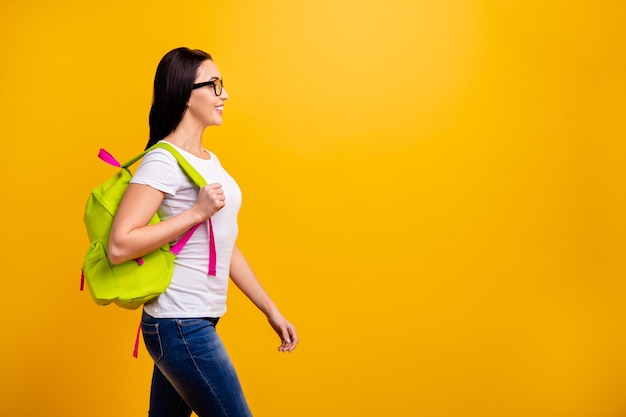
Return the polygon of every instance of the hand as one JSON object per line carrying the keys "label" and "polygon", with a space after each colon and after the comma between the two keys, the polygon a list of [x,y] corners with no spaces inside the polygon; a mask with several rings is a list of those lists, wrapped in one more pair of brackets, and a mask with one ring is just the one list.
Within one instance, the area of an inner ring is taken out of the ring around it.
{"label": "hand", "polygon": [[198,211],[202,218],[202,220],[206,220],[214,215],[214,214],[225,206],[225,196],[221,184],[217,183],[212,183],[200,188],[194,208]]}
{"label": "hand", "polygon": [[274,331],[280,336],[282,342],[278,349],[281,352],[289,352],[293,351],[298,343],[298,338],[296,332],[295,327],[290,323],[279,313],[274,315],[267,318]]}

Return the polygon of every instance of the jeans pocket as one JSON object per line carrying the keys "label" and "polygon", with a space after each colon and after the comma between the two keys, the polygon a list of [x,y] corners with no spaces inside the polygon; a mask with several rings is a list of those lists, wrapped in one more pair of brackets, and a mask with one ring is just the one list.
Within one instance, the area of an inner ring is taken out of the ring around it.
{"label": "jeans pocket", "polygon": [[176,323],[181,337],[187,352],[196,359],[220,360],[226,356],[226,352],[222,343],[216,332],[214,319],[201,318],[203,319],[176,319]]}
{"label": "jeans pocket", "polygon": [[156,365],[163,357],[163,351],[160,334],[159,333],[159,323],[147,323],[142,320],[141,325],[142,331],[145,345],[148,352],[152,358]]}

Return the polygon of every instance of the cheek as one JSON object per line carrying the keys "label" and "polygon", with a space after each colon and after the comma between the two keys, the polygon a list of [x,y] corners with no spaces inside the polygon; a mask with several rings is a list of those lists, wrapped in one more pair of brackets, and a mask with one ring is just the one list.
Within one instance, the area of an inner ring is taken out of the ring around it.
{"label": "cheek", "polygon": [[193,97],[195,98],[189,102],[189,109],[193,112],[203,113],[215,106],[212,102],[211,97],[202,96],[197,97]]}
{"label": "cheek", "polygon": [[210,96],[208,93],[207,95],[203,97],[201,105],[204,109],[209,109],[209,108],[213,109],[217,105],[219,100],[211,93]]}

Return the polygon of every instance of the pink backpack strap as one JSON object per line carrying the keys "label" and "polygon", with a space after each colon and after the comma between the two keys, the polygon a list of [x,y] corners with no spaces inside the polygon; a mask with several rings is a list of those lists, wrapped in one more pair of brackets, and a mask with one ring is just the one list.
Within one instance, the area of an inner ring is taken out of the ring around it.
{"label": "pink backpack strap", "polygon": [[137,331],[135,341],[133,353],[133,357],[136,358],[138,357],[139,343],[140,336],[141,330],[141,320],[140,322]]}
{"label": "pink backpack strap", "polygon": [[[208,274],[212,276],[216,276],[216,252],[215,241],[213,232],[213,228],[211,219],[208,219],[207,225],[209,234],[209,263]],[[174,255],[178,255],[182,249],[194,233],[202,223],[199,223],[187,232],[177,243],[172,246],[170,250]]]}
{"label": "pink backpack strap", "polygon": [[104,149],[100,149],[98,156],[101,160],[109,164],[117,167],[121,167],[121,164],[108,152]]}
{"label": "pink backpack strap", "polygon": [[208,274],[211,276],[216,276],[216,250],[212,222],[210,217],[208,221],[209,237],[209,265]]}
{"label": "pink backpack strap", "polygon": [[202,223],[200,223],[196,225],[183,235],[183,237],[175,244],[170,248],[170,252],[177,256],[186,244],[193,234],[198,228],[201,224]]}

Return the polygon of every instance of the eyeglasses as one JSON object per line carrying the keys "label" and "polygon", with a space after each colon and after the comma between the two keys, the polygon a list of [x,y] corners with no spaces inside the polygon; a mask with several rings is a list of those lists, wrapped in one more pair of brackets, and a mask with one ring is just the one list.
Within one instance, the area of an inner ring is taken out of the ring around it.
{"label": "eyeglasses", "polygon": [[222,94],[223,88],[223,80],[218,78],[210,81],[193,84],[192,89],[195,89],[207,86],[212,86],[215,94],[216,96],[220,96]]}

